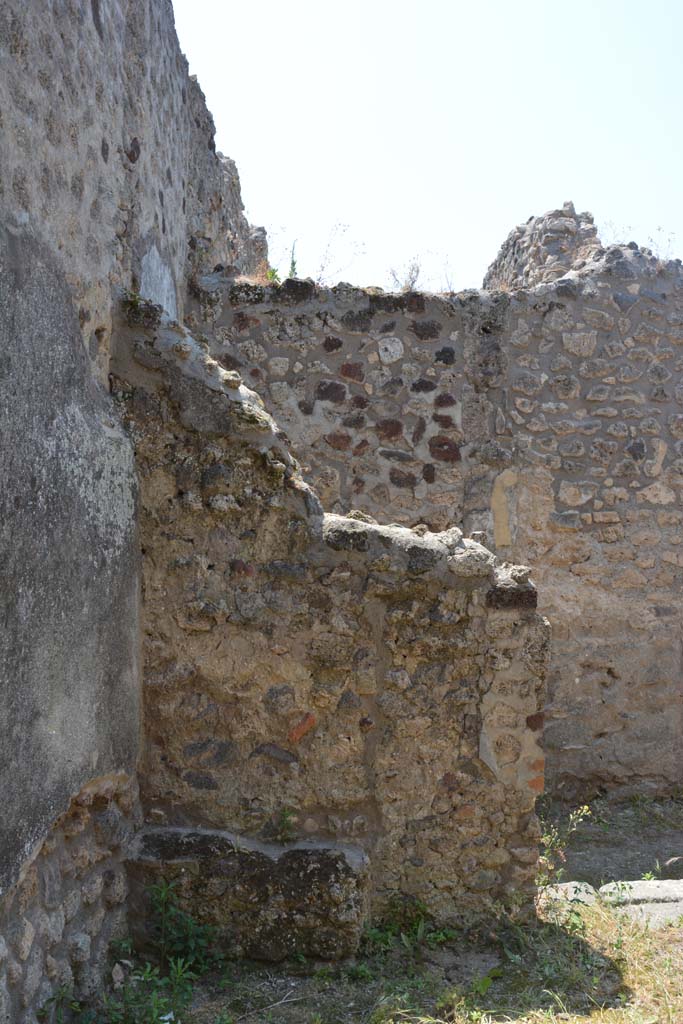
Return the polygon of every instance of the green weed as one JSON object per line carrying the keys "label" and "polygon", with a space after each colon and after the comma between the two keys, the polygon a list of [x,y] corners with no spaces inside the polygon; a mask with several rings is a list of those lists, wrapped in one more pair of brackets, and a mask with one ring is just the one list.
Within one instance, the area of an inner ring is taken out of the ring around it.
{"label": "green weed", "polygon": [[277,841],[284,844],[292,841],[296,835],[296,827],[297,817],[295,813],[292,809],[286,807],[282,807],[275,823],[275,836]]}
{"label": "green weed", "polygon": [[192,970],[202,974],[217,967],[222,959],[215,949],[215,930],[209,926],[198,923],[193,917],[180,908],[175,890],[176,882],[162,880],[149,890],[153,919],[153,936],[157,952],[162,964],[168,962],[173,958],[181,958]]}
{"label": "green weed", "polygon": [[584,805],[571,811],[567,818],[559,820],[544,820],[544,830],[541,837],[543,851],[539,861],[539,870],[536,881],[539,886],[561,881],[564,871],[563,866],[566,860],[566,848],[570,837],[579,827],[582,822],[591,816],[591,809],[588,805]]}
{"label": "green weed", "polygon": [[452,941],[456,936],[456,932],[447,928],[435,928],[425,904],[418,900],[407,900],[403,898],[395,898],[390,903],[387,913],[382,919],[366,928],[361,945],[362,951],[367,955],[375,955],[388,952],[399,945],[413,957],[418,955],[426,948],[434,948]]}
{"label": "green weed", "polygon": [[351,964],[343,970],[345,977],[354,982],[366,982],[374,980],[375,975],[372,969],[365,963],[361,963],[355,964]]}

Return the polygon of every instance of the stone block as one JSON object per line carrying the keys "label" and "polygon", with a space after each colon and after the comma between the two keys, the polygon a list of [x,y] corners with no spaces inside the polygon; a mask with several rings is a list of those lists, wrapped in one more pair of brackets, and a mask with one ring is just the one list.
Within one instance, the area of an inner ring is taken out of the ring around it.
{"label": "stone block", "polygon": [[586,905],[590,905],[596,902],[598,895],[594,887],[585,882],[573,881],[572,882],[558,883],[542,887],[539,893],[539,899],[542,904],[558,901],[563,902],[576,902]]}
{"label": "stone block", "polygon": [[127,862],[131,891],[129,905],[131,932],[142,947],[149,938],[148,888],[163,878],[177,880],[176,893],[182,908],[197,920],[214,927],[224,950],[260,959],[278,961],[299,954],[320,959],[338,959],[355,953],[368,911],[369,863],[363,851],[350,845],[304,842],[281,845],[268,844],[222,831],[184,828],[144,829],[134,841]]}
{"label": "stone block", "polygon": [[683,919],[683,880],[638,880],[610,883],[601,887],[599,891],[600,897],[609,903],[618,912],[624,914],[633,920],[646,924],[651,927],[658,928]]}

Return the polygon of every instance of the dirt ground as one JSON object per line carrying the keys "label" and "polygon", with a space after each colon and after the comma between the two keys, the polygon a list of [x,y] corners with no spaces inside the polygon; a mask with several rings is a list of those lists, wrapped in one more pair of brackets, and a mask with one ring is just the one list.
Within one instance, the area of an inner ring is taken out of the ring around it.
{"label": "dirt ground", "polygon": [[683,798],[654,800],[636,796],[617,803],[599,800],[590,805],[591,813],[568,839],[563,877],[565,881],[584,880],[595,886],[614,881],[638,880],[650,875],[655,878],[683,878]]}
{"label": "dirt ground", "polygon": [[499,966],[501,958],[495,950],[460,949],[448,948],[435,951],[415,960],[400,952],[380,960],[360,958],[342,965],[318,964],[290,964],[281,969],[252,963],[235,965],[221,980],[214,979],[198,990],[189,1024],[235,1024],[248,1021],[258,1024],[355,1024],[372,1021],[385,1007],[412,1006],[428,1012],[435,1011],[443,990],[456,984],[466,986]]}
{"label": "dirt ground", "polygon": [[[299,962],[277,965],[237,962],[198,986],[186,1024],[452,1024],[492,1024],[499,1021],[533,1024],[544,1022],[619,1024],[683,1024],[683,920],[658,931],[627,920],[601,904],[590,908],[566,905],[520,923],[505,915],[468,933],[401,933],[399,929],[373,928],[355,960],[334,964]],[[683,799],[657,801],[634,798],[618,803],[594,801],[590,813],[567,840],[560,859],[562,880],[584,880],[596,885],[617,879],[682,877],[683,851]],[[561,824],[568,810],[556,807],[546,810],[547,818]]]}

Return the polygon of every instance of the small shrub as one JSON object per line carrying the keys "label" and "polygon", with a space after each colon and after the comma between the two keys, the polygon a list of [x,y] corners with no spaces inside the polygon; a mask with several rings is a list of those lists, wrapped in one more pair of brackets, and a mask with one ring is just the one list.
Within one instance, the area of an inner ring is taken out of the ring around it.
{"label": "small shrub", "polygon": [[176,882],[163,880],[150,888],[150,897],[153,914],[152,927],[155,947],[162,965],[169,963],[175,958],[181,960],[193,971],[203,974],[217,966],[222,959],[215,949],[215,930],[210,926],[198,923],[193,917],[181,909],[175,892]]}
{"label": "small shrub", "polygon": [[541,838],[543,851],[539,860],[539,870],[536,881],[538,886],[559,882],[563,876],[566,859],[566,849],[569,838],[578,828],[583,821],[591,816],[591,809],[587,804],[573,810],[564,821],[555,821],[547,820],[543,822],[544,828]]}
{"label": "small shrub", "polygon": [[134,326],[153,329],[159,325],[163,312],[162,307],[144,298],[136,291],[129,290],[123,293],[122,308],[127,321],[130,326]]}
{"label": "small shrub", "polygon": [[297,817],[294,811],[286,807],[282,807],[279,813],[275,825],[275,836],[278,842],[283,843],[291,842],[295,838],[296,830]]}
{"label": "small shrub", "polygon": [[344,974],[350,981],[357,982],[368,982],[374,980],[375,975],[371,968],[366,963],[359,963],[350,965],[344,969]]}
{"label": "small shrub", "polygon": [[253,273],[249,275],[249,281],[256,285],[266,286],[270,284],[280,284],[280,276],[277,268],[271,266],[267,260],[262,260],[258,265]]}
{"label": "small shrub", "polygon": [[375,955],[388,952],[400,944],[412,957],[420,954],[426,948],[434,948],[453,940],[457,935],[452,929],[435,927],[425,904],[420,901],[396,897],[390,901],[388,911],[384,918],[366,928],[362,941],[362,948],[367,955]]}
{"label": "small shrub", "polygon": [[413,291],[417,286],[422,270],[418,257],[412,258],[404,269],[397,272],[394,268],[390,268],[390,274],[393,286],[397,291],[405,293]]}
{"label": "small shrub", "polygon": [[82,1009],[81,1005],[74,997],[70,989],[65,986],[60,986],[37,1013],[37,1017],[41,1022],[50,1020],[51,1013],[52,1024],[63,1024],[67,1020],[72,1019],[74,1014],[80,1013]]}

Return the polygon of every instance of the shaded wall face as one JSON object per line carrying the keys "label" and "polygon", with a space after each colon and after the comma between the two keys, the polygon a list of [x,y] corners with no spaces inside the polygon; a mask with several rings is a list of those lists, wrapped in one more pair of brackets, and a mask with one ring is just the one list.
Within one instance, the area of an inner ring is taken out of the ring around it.
{"label": "shaded wall face", "polygon": [[134,519],[136,501],[132,451],[107,398],[92,381],[65,274],[46,249],[25,236],[2,232],[0,239],[0,347],[2,366],[0,385],[0,464],[2,479],[0,533],[3,585],[3,630],[0,715],[2,783],[4,798],[0,855],[0,891],[5,891],[35,844],[88,778],[115,770],[134,770],[138,727],[137,542]]}
{"label": "shaded wall face", "polygon": [[[126,287],[154,296],[170,310],[181,312],[186,278],[195,268],[220,262],[253,265],[251,233],[242,213],[236,169],[214,153],[212,121],[198,86],[190,80],[175,35],[169,2],[7,0],[0,5],[0,276],[0,560],[3,580],[0,724],[3,809],[0,830],[0,946],[5,940],[16,963],[0,963],[0,1019],[14,1019],[12,1006],[37,1007],[63,982],[47,961],[48,941],[74,942],[73,961],[94,968],[88,984],[103,966],[91,920],[92,956],[73,928],[60,931],[60,916],[75,899],[66,856],[64,874],[51,876],[49,904],[41,887],[12,890],[17,880],[36,877],[33,866],[52,841],[61,845],[58,820],[75,796],[94,779],[127,778],[135,769],[139,729],[139,584],[135,473],[131,446],[107,393],[112,313]],[[104,843],[97,853],[101,869],[115,851]],[[87,863],[73,868],[88,890]],[[45,919],[57,915],[47,934]]]}
{"label": "shaded wall face", "polygon": [[0,654],[0,778],[3,796],[0,840],[0,1021],[28,1020],[60,987],[88,996],[97,986],[105,968],[108,940],[122,921],[120,905],[127,893],[119,858],[136,800],[130,777],[135,772],[139,729],[138,545],[134,519],[136,497],[132,451],[106,395],[93,382],[65,272],[48,249],[27,235],[0,230],[0,559],[2,566],[2,644]]}
{"label": "shaded wall face", "polygon": [[34,1021],[56,991],[77,993],[91,999],[111,965],[108,951],[111,940],[127,936],[125,903],[129,888],[123,864],[124,847],[130,839],[136,820],[137,794],[135,784],[121,772],[91,780],[73,797],[66,810],[56,821],[9,898],[0,906],[0,935],[3,955],[0,973],[0,1020],[9,1024],[19,1021]]}
{"label": "shaded wall face", "polygon": [[535,868],[537,830],[532,804],[543,785],[543,761],[538,742],[548,639],[544,622],[535,612],[535,592],[523,576],[501,575],[487,549],[461,539],[460,531],[443,534],[384,527],[343,517],[321,516],[264,413],[252,402],[229,398],[245,392],[232,376],[224,394],[198,381],[199,366],[208,381],[219,379],[219,368],[196,343],[160,329],[158,339],[133,332],[130,348],[136,359],[117,369],[116,390],[127,409],[140,477],[145,604],[145,748],[141,777],[146,814],[153,825],[223,827],[263,840],[305,838],[328,844],[347,841],[369,855],[376,907],[392,892],[417,895],[441,918],[483,906],[487,898],[530,882]]}
{"label": "shaded wall face", "polygon": [[555,632],[545,739],[551,787],[568,795],[602,786],[664,789],[681,783],[680,736],[683,723],[680,625],[683,564],[680,548],[683,444],[683,279],[676,263],[663,266],[643,252],[614,249],[589,263],[581,273],[528,291],[443,297],[367,293],[344,286],[321,291],[302,281],[266,290],[209,277],[202,282],[195,317],[211,323],[213,351],[226,365],[238,369],[264,396],[293,442],[305,473],[331,511],[359,508],[383,520],[442,528],[454,522],[481,532],[502,556],[531,564]]}

